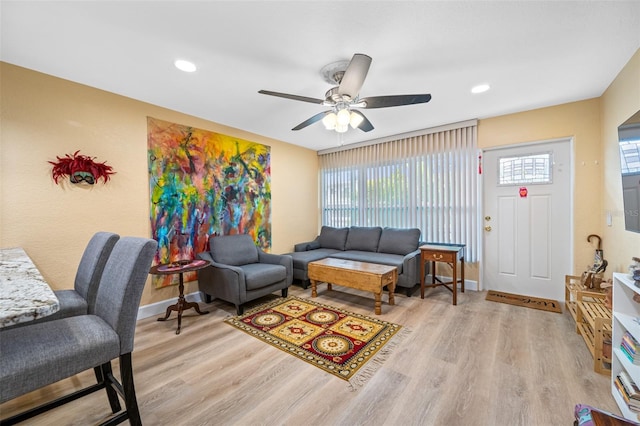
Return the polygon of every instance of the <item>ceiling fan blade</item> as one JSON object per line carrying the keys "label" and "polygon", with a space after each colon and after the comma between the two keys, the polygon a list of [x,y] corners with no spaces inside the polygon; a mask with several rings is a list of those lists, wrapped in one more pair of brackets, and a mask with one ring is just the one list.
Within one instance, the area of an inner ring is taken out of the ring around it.
{"label": "ceiling fan blade", "polygon": [[341,95],[348,95],[352,100],[356,98],[363,84],[369,69],[372,59],[371,57],[363,54],[354,54],[354,55],[347,68],[343,76],[338,89],[338,93]]}
{"label": "ceiling fan blade", "polygon": [[317,104],[323,104],[324,100],[296,95],[289,94],[264,90],[259,90],[258,93],[273,96],[285,98],[295,100],[312,103]]}
{"label": "ceiling fan blade", "polygon": [[291,129],[295,131],[300,130],[310,125],[323,119],[325,115],[326,115],[332,112],[333,111],[329,110],[327,111],[321,112],[311,117],[293,128]]}
{"label": "ceiling fan blade", "polygon": [[360,102],[366,104],[361,108],[381,108],[399,106],[417,104],[429,102],[431,99],[431,94],[416,94],[412,95],[403,95],[381,96],[369,97],[360,99]]}
{"label": "ceiling fan blade", "polygon": [[359,115],[363,120],[362,121],[358,126],[359,129],[365,132],[368,132],[374,129],[374,128],[370,121],[359,111],[352,109],[351,108],[351,113]]}

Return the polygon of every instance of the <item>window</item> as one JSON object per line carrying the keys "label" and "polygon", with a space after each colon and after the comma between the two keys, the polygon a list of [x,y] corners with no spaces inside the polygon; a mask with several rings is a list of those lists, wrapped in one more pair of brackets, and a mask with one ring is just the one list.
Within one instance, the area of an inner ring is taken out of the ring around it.
{"label": "window", "polygon": [[421,241],[430,242],[466,244],[465,259],[472,262],[478,260],[479,240],[478,164],[477,160],[476,125],[467,127],[424,135],[320,155],[322,225],[338,227],[359,226],[373,226],[407,228],[413,227],[421,229]]}
{"label": "window", "polygon": [[552,183],[552,157],[551,153],[543,153],[539,154],[532,154],[524,156],[510,157],[504,157],[499,159],[499,185],[513,185],[543,183]]}

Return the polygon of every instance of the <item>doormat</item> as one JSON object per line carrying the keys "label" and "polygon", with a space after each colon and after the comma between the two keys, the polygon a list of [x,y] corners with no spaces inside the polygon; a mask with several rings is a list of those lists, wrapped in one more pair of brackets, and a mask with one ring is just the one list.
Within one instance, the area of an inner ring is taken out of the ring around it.
{"label": "doormat", "polygon": [[342,309],[300,298],[292,296],[286,298],[280,298],[256,307],[241,316],[226,318],[225,322],[254,337],[350,383],[352,390],[364,384],[378,369],[397,345],[408,332],[403,326],[386,321],[346,311]]}
{"label": "doormat", "polygon": [[558,313],[562,313],[561,304],[557,301],[553,300],[507,293],[489,290],[486,297],[486,300],[531,308]]}

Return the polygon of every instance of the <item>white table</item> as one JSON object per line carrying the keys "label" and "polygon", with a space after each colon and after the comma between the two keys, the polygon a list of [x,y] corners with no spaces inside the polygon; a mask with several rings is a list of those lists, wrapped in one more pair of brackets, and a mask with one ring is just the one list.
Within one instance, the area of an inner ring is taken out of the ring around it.
{"label": "white table", "polygon": [[22,248],[5,248],[0,250],[0,328],[37,319],[57,312],[60,308],[58,299],[50,287],[27,254]]}

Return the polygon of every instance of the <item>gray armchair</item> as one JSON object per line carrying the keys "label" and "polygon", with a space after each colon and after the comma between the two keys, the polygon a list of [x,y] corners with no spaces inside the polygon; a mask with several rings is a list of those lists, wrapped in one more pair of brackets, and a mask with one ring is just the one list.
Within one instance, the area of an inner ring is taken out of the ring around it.
{"label": "gray armchair", "polygon": [[210,261],[211,265],[198,271],[199,288],[205,295],[205,300],[208,304],[214,297],[235,304],[238,315],[242,315],[245,303],[267,295],[278,290],[282,290],[282,297],[286,297],[293,280],[293,262],[291,256],[266,253],[256,246],[252,238],[248,235],[231,235],[227,236],[211,236],[209,240],[209,252],[198,253],[198,258]]}

